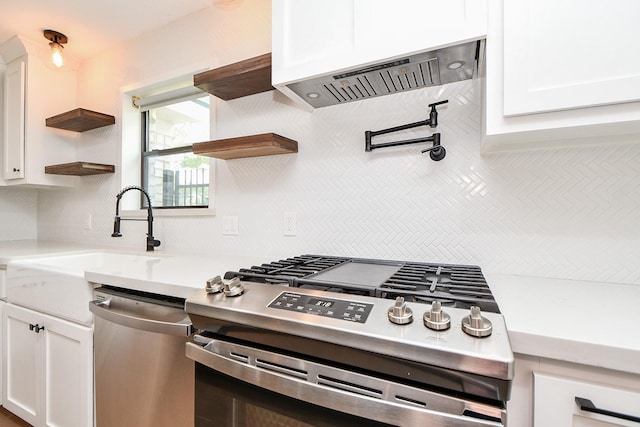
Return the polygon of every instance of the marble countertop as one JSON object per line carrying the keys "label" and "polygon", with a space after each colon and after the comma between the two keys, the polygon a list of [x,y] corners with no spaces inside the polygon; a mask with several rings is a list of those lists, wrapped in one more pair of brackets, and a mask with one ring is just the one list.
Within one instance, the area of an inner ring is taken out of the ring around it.
{"label": "marble countertop", "polygon": [[[637,329],[640,324],[640,285],[605,283],[519,276],[484,272],[485,276],[504,316],[514,352],[524,354],[640,374],[640,334]],[[138,252],[142,257],[133,257],[131,262],[106,263],[90,266],[85,270],[84,277],[91,282],[186,298],[205,286],[206,280],[216,275],[222,275],[227,271],[271,261],[262,257],[217,255],[172,254],[158,251],[149,253]],[[10,260],[100,249],[65,243],[26,241],[0,242],[0,268]],[[113,248],[105,251],[117,252]]]}

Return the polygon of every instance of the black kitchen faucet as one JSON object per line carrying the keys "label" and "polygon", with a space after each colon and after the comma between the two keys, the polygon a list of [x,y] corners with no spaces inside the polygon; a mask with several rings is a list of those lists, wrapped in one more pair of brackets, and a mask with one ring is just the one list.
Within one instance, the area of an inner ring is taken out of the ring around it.
{"label": "black kitchen faucet", "polygon": [[150,198],[147,192],[142,188],[138,186],[129,186],[124,188],[117,194],[116,211],[114,221],[114,230],[111,236],[114,237],[122,237],[120,230],[120,224],[121,220],[131,220],[144,221],[144,219],[134,218],[121,218],[119,215],[119,204],[123,194],[130,190],[137,190],[143,193],[147,200],[147,210],[148,214],[146,220],[148,224],[148,229],[146,243],[146,251],[154,251],[154,247],[160,246],[161,242],[153,237],[153,213]]}

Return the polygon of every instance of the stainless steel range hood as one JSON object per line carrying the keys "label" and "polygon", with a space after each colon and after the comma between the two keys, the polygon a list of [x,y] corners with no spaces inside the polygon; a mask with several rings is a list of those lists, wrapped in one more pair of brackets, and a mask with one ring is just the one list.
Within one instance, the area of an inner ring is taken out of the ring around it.
{"label": "stainless steel range hood", "polygon": [[470,79],[477,76],[478,64],[484,45],[484,39],[437,50],[415,54],[390,61],[353,69],[335,74],[318,77],[285,85],[314,108],[318,108],[380,96]]}

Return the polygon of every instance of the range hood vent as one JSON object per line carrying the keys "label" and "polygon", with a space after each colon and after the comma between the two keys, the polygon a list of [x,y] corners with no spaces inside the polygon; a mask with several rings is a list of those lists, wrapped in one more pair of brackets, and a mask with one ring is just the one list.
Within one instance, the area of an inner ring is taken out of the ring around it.
{"label": "range hood vent", "polygon": [[427,87],[434,86],[470,79],[477,76],[478,62],[483,44],[482,40],[423,53],[416,54],[388,62],[377,64],[332,75],[318,77],[285,85],[314,108],[318,108],[360,100]]}

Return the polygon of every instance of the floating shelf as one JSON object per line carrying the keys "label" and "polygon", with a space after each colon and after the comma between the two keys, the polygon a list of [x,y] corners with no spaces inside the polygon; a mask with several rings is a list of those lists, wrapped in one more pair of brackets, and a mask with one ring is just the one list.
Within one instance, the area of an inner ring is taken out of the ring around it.
{"label": "floating shelf", "polygon": [[224,100],[228,100],[263,92],[273,90],[271,82],[271,52],[263,55],[225,66],[197,74],[193,75],[194,86],[219,98]]}
{"label": "floating shelf", "polygon": [[48,174],[64,175],[83,176],[100,174],[115,173],[115,166],[113,165],[100,164],[87,162],[73,162],[71,163],[45,166],[45,173]]}
{"label": "floating shelf", "polygon": [[298,152],[298,142],[273,133],[262,134],[211,141],[193,144],[193,153],[199,155],[217,158],[226,160],[240,158],[285,154],[289,154]]}
{"label": "floating shelf", "polygon": [[113,116],[93,111],[81,108],[79,108],[51,117],[46,119],[46,126],[77,132],[82,132],[93,129],[114,124],[115,122],[115,117]]}

